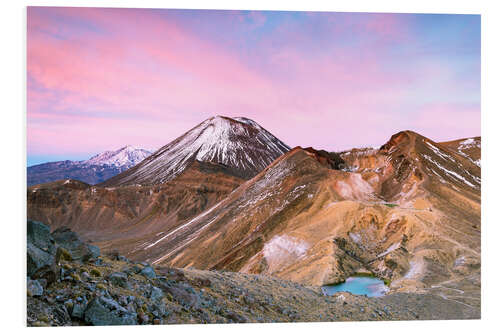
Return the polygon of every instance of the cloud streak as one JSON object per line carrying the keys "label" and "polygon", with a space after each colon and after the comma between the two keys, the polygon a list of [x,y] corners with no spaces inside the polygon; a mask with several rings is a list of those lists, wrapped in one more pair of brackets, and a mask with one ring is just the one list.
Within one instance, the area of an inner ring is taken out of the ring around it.
{"label": "cloud streak", "polygon": [[[382,144],[393,133],[403,129],[411,129],[437,140],[480,134],[480,107],[478,17],[461,15],[428,17],[423,15],[215,11],[28,7],[28,155],[92,154],[106,149],[117,148],[128,143],[150,147],[160,147],[212,115],[245,116],[252,118],[289,144],[337,150],[355,146]],[[437,126],[449,116],[448,126]],[[440,35],[442,42],[434,40],[436,34]]]}

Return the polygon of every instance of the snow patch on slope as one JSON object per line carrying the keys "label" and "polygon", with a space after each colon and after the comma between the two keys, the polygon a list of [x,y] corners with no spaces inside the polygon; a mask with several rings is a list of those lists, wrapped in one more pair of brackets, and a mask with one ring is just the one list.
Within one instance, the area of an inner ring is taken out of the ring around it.
{"label": "snow patch on slope", "polygon": [[274,271],[277,267],[284,263],[289,263],[293,260],[302,256],[306,253],[309,248],[309,244],[306,242],[297,238],[286,235],[279,236],[275,236],[269,241],[264,245],[263,252],[265,258],[269,266],[270,272]]}
{"label": "snow patch on slope", "polygon": [[[445,174],[454,178],[460,182],[464,183],[470,186],[471,187],[477,187],[478,185],[472,183],[459,174],[453,171],[446,168],[438,163],[428,156],[424,154],[422,154],[424,158],[433,164],[441,170],[445,172]],[[475,177],[473,178],[477,182],[481,181]],[[469,175],[472,177],[470,174]]]}
{"label": "snow patch on slope", "polygon": [[481,159],[474,160],[466,153],[462,150],[474,148],[481,148],[481,141],[477,139],[473,138],[469,138],[460,142],[458,148],[458,153],[468,159],[479,167],[481,167]]}

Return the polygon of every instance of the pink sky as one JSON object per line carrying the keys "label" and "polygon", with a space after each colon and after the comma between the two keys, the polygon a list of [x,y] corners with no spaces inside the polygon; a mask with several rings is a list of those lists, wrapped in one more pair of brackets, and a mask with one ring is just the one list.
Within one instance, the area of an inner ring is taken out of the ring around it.
{"label": "pink sky", "polygon": [[474,15],[436,15],[208,11],[29,7],[27,59],[28,81],[27,140],[28,164],[52,160],[85,158],[96,153],[130,144],[157,149],[213,115],[244,116],[253,119],[289,145],[312,146],[319,149],[340,150],[352,147],[381,145],[395,132],[409,128],[437,141],[480,135],[480,18]]}

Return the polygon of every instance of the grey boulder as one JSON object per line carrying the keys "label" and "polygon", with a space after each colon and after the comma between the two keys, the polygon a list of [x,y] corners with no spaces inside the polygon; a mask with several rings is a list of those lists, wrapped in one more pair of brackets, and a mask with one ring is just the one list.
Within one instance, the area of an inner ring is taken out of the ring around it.
{"label": "grey boulder", "polygon": [[56,243],[66,249],[71,255],[73,260],[80,261],[87,261],[92,258],[96,258],[100,255],[100,251],[98,247],[84,243],[77,234],[70,229],[66,227],[62,227],[55,230],[52,235]]}
{"label": "grey boulder", "polygon": [[42,296],[43,294],[43,288],[39,281],[37,280],[32,280],[29,278],[28,277],[27,286],[27,294],[30,296]]}
{"label": "grey boulder", "polygon": [[54,240],[50,234],[50,228],[41,222],[29,220],[27,222],[27,270],[28,276],[33,276],[36,272],[42,268],[52,266],[55,262],[55,254],[56,250]]}
{"label": "grey boulder", "polygon": [[145,266],[140,272],[140,274],[151,279],[156,278],[156,273],[154,269],[150,266]]}
{"label": "grey boulder", "polygon": [[85,311],[84,316],[84,321],[95,326],[110,325],[137,325],[137,314],[129,311],[118,304],[117,302],[110,298],[99,296],[90,301]]}
{"label": "grey boulder", "polygon": [[115,286],[121,287],[124,288],[129,288],[128,279],[128,278],[127,274],[120,272],[114,272],[108,276],[108,280]]}

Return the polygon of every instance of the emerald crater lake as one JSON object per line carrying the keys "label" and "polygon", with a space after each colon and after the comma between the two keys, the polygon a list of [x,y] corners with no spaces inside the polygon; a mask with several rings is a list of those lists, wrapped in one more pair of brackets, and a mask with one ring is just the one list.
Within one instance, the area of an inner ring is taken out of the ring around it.
{"label": "emerald crater lake", "polygon": [[379,297],[384,295],[389,289],[382,280],[372,277],[349,277],[345,282],[335,285],[331,285],[323,286],[322,288],[324,295],[333,295],[338,292],[349,292],[356,295],[365,295],[369,297]]}

